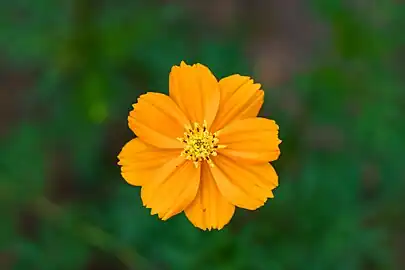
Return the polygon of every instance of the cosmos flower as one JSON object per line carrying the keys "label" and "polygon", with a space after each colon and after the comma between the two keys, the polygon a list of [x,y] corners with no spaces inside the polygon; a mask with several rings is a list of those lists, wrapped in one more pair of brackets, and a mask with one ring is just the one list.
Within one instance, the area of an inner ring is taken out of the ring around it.
{"label": "cosmos flower", "polygon": [[278,127],[273,120],[256,117],[263,103],[264,92],[260,90],[261,86],[248,77],[236,74],[222,79],[218,81],[207,67],[197,64],[190,66],[181,61],[180,66],[173,66],[169,78],[169,96],[159,93],[147,93],[139,97],[128,117],[129,128],[138,136],[125,145],[118,157],[122,176],[130,185],[141,186],[141,197],[144,206],[151,209],[151,215],[157,214],[161,220],[166,220],[183,211],[193,225],[203,230],[220,229],[227,225],[234,214],[235,207],[254,210],[264,205],[268,198],[274,198],[272,190],[278,186],[278,177],[270,162],[276,160],[280,155],[278,132]]}

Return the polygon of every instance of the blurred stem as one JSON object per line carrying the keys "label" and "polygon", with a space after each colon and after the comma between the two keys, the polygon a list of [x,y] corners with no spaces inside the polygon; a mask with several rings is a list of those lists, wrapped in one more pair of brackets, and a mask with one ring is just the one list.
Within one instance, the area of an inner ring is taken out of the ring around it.
{"label": "blurred stem", "polygon": [[[98,227],[88,223],[78,220],[76,220],[72,225],[71,230],[82,238],[84,242],[90,246],[101,249],[105,252],[112,254],[125,265],[129,269],[152,269],[148,264],[147,260],[131,247],[123,244],[118,241],[110,234]],[[53,203],[43,196],[35,201],[34,205],[35,213],[41,217],[56,223],[62,223],[64,214],[63,208]]]}

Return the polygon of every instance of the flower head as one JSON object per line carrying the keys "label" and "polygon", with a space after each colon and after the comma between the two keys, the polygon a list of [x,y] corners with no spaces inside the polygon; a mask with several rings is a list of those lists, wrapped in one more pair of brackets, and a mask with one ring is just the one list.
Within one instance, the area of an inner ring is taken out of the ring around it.
{"label": "flower head", "polygon": [[169,78],[169,96],[157,93],[148,93],[140,96],[129,115],[128,120],[129,126],[137,137],[126,144],[119,155],[122,176],[129,184],[142,187],[141,196],[144,206],[151,209],[151,214],[157,214],[163,221],[184,211],[187,217],[193,225],[204,230],[220,229],[230,222],[236,207],[254,210],[264,205],[268,198],[273,198],[272,190],[278,186],[278,176],[269,162],[277,159],[280,153],[279,146],[278,127],[274,121],[256,117],[263,103],[264,92],[260,90],[261,86],[248,77],[237,75],[233,75],[218,81],[206,66],[199,64],[190,66],[183,62],[178,66],[173,66]]}

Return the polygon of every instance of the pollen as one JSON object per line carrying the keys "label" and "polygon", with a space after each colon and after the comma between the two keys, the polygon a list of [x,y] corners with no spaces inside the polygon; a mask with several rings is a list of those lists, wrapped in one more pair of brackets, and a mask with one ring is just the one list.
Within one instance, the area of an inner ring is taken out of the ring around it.
{"label": "pollen", "polygon": [[204,121],[202,126],[198,123],[193,123],[193,125],[185,125],[184,137],[177,139],[183,143],[184,149],[180,155],[193,162],[196,168],[198,168],[201,162],[206,161],[211,167],[215,166],[211,159],[211,156],[217,156],[217,149],[226,147],[222,145],[218,145],[219,139],[217,138],[218,132],[212,133],[208,130],[206,121]]}

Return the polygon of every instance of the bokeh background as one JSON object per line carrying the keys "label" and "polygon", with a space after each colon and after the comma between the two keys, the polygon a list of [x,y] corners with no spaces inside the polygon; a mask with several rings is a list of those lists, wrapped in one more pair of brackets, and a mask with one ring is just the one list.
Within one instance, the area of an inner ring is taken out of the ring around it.
{"label": "bokeh background", "polygon": [[[224,0],[184,1],[146,0],[142,1],[42,0],[0,0],[0,269],[34,270],[209,269],[242,270],[405,269],[405,56],[405,2],[398,0],[363,1],[315,0],[304,1]],[[219,78],[235,73],[249,75],[262,84],[266,94],[261,115],[274,119],[279,123],[282,155],[274,164],[280,176],[280,185],[275,192],[275,198],[257,211],[238,210],[231,223],[221,231],[203,232],[193,227],[182,214],[162,223],[142,206],[138,188],[130,186],[121,178],[116,158],[122,146],[134,136],[127,126],[127,114],[139,95],[148,91],[168,92],[168,74],[172,66],[182,61],[206,63]]]}

